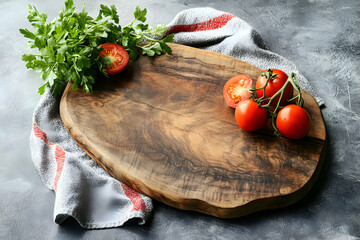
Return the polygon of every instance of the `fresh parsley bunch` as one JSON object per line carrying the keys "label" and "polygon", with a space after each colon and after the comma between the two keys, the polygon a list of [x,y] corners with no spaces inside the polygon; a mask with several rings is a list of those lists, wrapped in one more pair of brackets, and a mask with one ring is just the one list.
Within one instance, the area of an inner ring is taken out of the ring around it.
{"label": "fresh parsley bunch", "polygon": [[[162,39],[157,39],[163,36],[167,29],[166,25],[157,25],[153,28],[144,23],[146,19],[147,10],[136,7],[134,14],[134,20],[123,28],[119,24],[119,18],[115,5],[109,7],[101,4],[98,16],[95,19],[88,15],[85,6],[79,14],[75,8],[73,0],[66,0],[64,8],[60,11],[59,16],[49,23],[46,23],[47,18],[47,14],[43,13],[39,13],[35,6],[29,6],[29,14],[27,18],[35,30],[32,32],[27,29],[20,29],[20,31],[25,37],[30,39],[28,46],[39,50],[39,54],[24,54],[21,59],[26,62],[26,67],[41,72],[41,78],[46,82],[39,89],[38,93],[43,94],[46,87],[52,87],[54,97],[60,97],[64,86],[70,80],[74,81],[73,90],[82,87],[85,92],[91,92],[96,76],[99,71],[106,75],[104,65],[109,65],[109,60],[98,56],[102,49],[97,46],[107,42],[116,43],[123,46],[129,54],[130,59],[135,60],[142,54],[150,56],[159,55],[165,53],[171,54],[171,49],[166,43],[173,42],[173,35],[171,34]],[[145,40],[149,44],[142,44]],[[135,22],[141,22],[136,25]]]}

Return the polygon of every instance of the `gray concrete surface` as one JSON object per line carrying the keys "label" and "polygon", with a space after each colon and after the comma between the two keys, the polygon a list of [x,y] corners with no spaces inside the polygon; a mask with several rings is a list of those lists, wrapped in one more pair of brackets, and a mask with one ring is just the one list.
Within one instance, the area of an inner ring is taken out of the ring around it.
{"label": "gray concrete surface", "polygon": [[[42,83],[38,74],[27,70],[20,58],[26,50],[26,41],[17,30],[29,26],[26,19],[27,13],[27,4],[35,4],[39,11],[48,13],[51,20],[63,6],[63,1],[28,0],[0,0],[0,178],[0,239],[360,239],[360,67],[360,0],[333,1],[294,1],[274,0],[270,1],[250,0],[177,0],[165,1],[153,0],[115,1],[109,0],[95,1],[85,0],[87,9],[94,17],[100,3],[116,4],[122,17],[121,21],[126,24],[132,17],[132,12],[136,5],[148,8],[148,21],[151,25],[159,23],[168,23],[182,9],[207,6],[229,12],[242,18],[258,30],[271,50],[295,62],[300,70],[309,80],[319,95],[325,99],[326,107],[322,110],[327,128],[329,142],[325,165],[319,180],[309,194],[302,200],[293,206],[278,210],[266,211],[235,219],[223,220],[197,213],[178,210],[156,202],[154,212],[150,220],[146,225],[138,226],[130,222],[121,228],[89,231],[81,228],[74,219],[70,219],[60,226],[53,222],[54,193],[43,185],[31,161],[29,145],[32,112],[38,100],[37,89]],[[85,2],[77,0],[76,4],[80,9]]]}

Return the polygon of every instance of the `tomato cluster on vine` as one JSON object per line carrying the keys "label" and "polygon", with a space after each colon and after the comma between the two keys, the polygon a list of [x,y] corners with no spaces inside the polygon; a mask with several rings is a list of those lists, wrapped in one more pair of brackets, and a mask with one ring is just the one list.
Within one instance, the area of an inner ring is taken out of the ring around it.
{"label": "tomato cluster on vine", "polygon": [[235,118],[240,128],[246,131],[257,131],[265,127],[268,118],[271,118],[273,128],[275,129],[275,135],[282,136],[295,140],[303,138],[308,134],[311,126],[311,119],[309,114],[303,107],[303,100],[297,77],[295,73],[291,73],[289,76],[281,70],[277,69],[269,69],[261,74],[257,79],[255,88],[252,87],[253,81],[249,76],[242,74],[235,76],[228,80],[224,87],[223,92],[226,101],[229,106],[235,108]]}

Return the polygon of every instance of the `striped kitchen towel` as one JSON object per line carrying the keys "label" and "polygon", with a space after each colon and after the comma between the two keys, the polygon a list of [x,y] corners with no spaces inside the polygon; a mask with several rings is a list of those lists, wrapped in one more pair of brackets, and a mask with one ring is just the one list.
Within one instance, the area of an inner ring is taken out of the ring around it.
{"label": "striped kitchen towel", "polygon": [[[105,228],[121,226],[130,219],[137,219],[139,224],[144,224],[149,217],[153,208],[151,199],[135,191],[113,178],[84,152],[71,137],[62,123],[59,112],[59,101],[53,98],[50,90],[46,90],[34,111],[33,120],[33,128],[31,133],[30,142],[33,162],[45,186],[55,191],[56,195],[54,207],[54,221],[60,225],[67,217],[74,217],[82,227],[90,229],[97,228]],[[195,8],[180,12],[169,25],[168,33],[174,33],[174,42],[217,52],[235,57],[250,63],[262,69],[278,68],[288,72],[295,72],[299,75],[300,85],[314,96],[321,106],[322,100],[315,94],[305,78],[298,72],[294,64],[282,57],[269,51],[259,34],[244,21],[233,15],[210,8]]]}

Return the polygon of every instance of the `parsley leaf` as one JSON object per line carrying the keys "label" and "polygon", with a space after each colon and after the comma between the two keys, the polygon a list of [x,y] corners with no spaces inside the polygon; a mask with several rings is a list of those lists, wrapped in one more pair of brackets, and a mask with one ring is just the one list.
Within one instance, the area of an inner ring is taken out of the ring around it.
{"label": "parsley leaf", "polygon": [[142,10],[141,10],[139,6],[137,6],[134,13],[135,20],[138,20],[142,22],[145,22],[146,20],[147,9],[146,8]]}
{"label": "parsley leaf", "polygon": [[59,13],[58,17],[49,23],[47,23],[47,14],[43,13],[39,13],[35,6],[29,5],[29,14],[27,18],[34,29],[33,31],[26,29],[18,29],[24,37],[29,39],[28,44],[29,48],[38,48],[38,54],[24,54],[21,59],[26,63],[26,67],[32,69],[41,73],[41,77],[45,83],[39,88],[38,93],[43,94],[46,88],[51,87],[54,97],[60,97],[67,82],[73,81],[73,90],[77,90],[80,86],[87,93],[91,93],[98,73],[106,75],[105,66],[112,65],[109,58],[103,58],[98,54],[103,50],[97,46],[107,42],[115,43],[123,46],[129,54],[130,59],[135,60],[142,54],[144,55],[153,56],[166,53],[171,54],[171,49],[166,43],[173,42],[173,34],[166,35],[167,26],[160,24],[152,28],[147,24],[145,24],[146,19],[147,9],[141,9],[137,6],[134,12],[134,20],[123,28],[119,24],[119,16],[114,5],[108,6],[101,4],[98,15],[95,19],[88,15],[85,5],[81,12],[76,12],[74,0],[65,0],[65,6]]}

